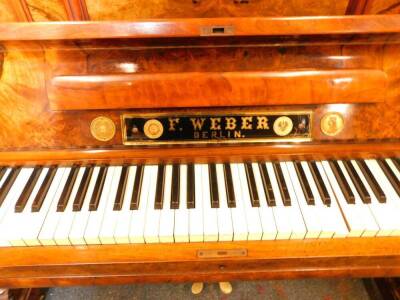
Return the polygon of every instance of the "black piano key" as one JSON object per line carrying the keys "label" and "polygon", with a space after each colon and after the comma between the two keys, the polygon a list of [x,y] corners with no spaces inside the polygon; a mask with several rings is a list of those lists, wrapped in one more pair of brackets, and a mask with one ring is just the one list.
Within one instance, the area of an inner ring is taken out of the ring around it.
{"label": "black piano key", "polygon": [[0,181],[1,181],[7,171],[7,167],[0,167]]}
{"label": "black piano key", "polygon": [[163,209],[164,188],[165,184],[165,165],[159,165],[158,167],[157,180],[156,187],[156,191],[154,207],[156,209]]}
{"label": "black piano key", "polygon": [[271,206],[276,206],[275,196],[274,195],[272,186],[265,163],[259,163],[259,167],[262,180],[266,199],[268,206],[273,207]]}
{"label": "black piano key", "polygon": [[348,204],[355,204],[355,197],[343,173],[337,161],[329,161],[329,163],[331,167],[337,181]]}
{"label": "black piano key", "polygon": [[235,208],[236,206],[236,202],[234,190],[233,185],[232,174],[230,164],[227,163],[223,165],[225,166],[224,167],[225,182],[227,197],[228,207],[231,208]]}
{"label": "black piano key", "polygon": [[188,164],[187,167],[187,208],[190,209],[195,208],[195,184],[194,165],[192,164]]}
{"label": "black piano key", "polygon": [[367,204],[371,203],[371,197],[368,192],[368,191],[365,186],[354,167],[350,161],[343,161],[343,163],[357,191],[360,196],[363,203]]}
{"label": "black piano key", "polygon": [[96,211],[98,207],[105,181],[108,170],[108,167],[104,166],[101,166],[99,170],[92,196],[89,205],[89,211]]}
{"label": "black piano key", "polygon": [[315,205],[315,201],[314,196],[313,194],[302,166],[301,163],[302,162],[297,161],[295,163],[294,161],[294,166],[304,194],[305,196],[306,201],[308,205]]}
{"label": "black piano key", "polygon": [[209,177],[210,191],[211,207],[214,208],[219,208],[219,201],[218,184],[217,177],[216,166],[213,162],[212,164],[210,164],[208,169],[209,171]]}
{"label": "black piano key", "polygon": [[390,167],[384,159],[382,159],[376,160],[383,171],[385,175],[391,184],[398,195],[400,196],[400,183],[393,171],[392,171]]}
{"label": "black piano key", "polygon": [[136,210],[139,208],[140,198],[140,194],[142,186],[142,183],[144,171],[144,166],[142,165],[138,165],[136,171],[133,189],[131,201],[130,206],[130,210]]}
{"label": "black piano key", "polygon": [[252,207],[260,207],[260,204],[259,197],[253,171],[251,163],[245,163],[244,165],[247,179],[249,192],[251,201]]}
{"label": "black piano key", "polygon": [[278,184],[281,194],[284,206],[290,206],[291,204],[291,199],[289,193],[283,174],[280,164],[281,163],[275,162],[274,161],[273,165],[275,173],[277,178]]}
{"label": "black piano key", "polygon": [[79,167],[77,166],[72,166],[70,172],[61,195],[59,201],[57,205],[57,212],[64,212],[67,206],[68,202],[69,199],[79,171]]}
{"label": "black piano key", "polygon": [[171,196],[171,203],[170,208],[173,209],[179,209],[179,202],[180,182],[180,169],[179,165],[174,164],[172,167],[172,177]]}
{"label": "black piano key", "polygon": [[331,203],[331,199],[328,191],[323,180],[316,163],[315,161],[310,161],[312,162],[308,162],[309,167],[320,195],[323,203],[329,206]]}
{"label": "black piano key", "polygon": [[371,171],[365,162],[366,161],[360,160],[356,160],[356,162],[364,176],[372,190],[375,195],[377,199],[380,203],[385,203],[386,201],[386,196],[381,188],[379,184],[373,175]]}
{"label": "black piano key", "polygon": [[3,203],[6,197],[14,183],[19,174],[21,170],[20,166],[12,169],[0,189],[0,208]]}
{"label": "black piano key", "polygon": [[88,189],[91,178],[94,168],[89,166],[86,168],[79,186],[76,197],[75,198],[73,204],[73,211],[81,211],[86,194],[86,193]]}
{"label": "black piano key", "polygon": [[32,204],[31,211],[34,212],[39,212],[41,208],[52,183],[55,175],[57,171],[57,167],[50,167],[39,190]]}
{"label": "black piano key", "polygon": [[42,171],[42,167],[35,167],[30,176],[21,194],[16,203],[15,208],[15,212],[18,213],[22,212],[26,206],[26,205],[31,194],[37,182]]}
{"label": "black piano key", "polygon": [[127,166],[123,166],[121,172],[118,185],[117,193],[115,198],[113,210],[115,211],[119,211],[122,209],[124,198],[126,187],[128,176],[129,167]]}

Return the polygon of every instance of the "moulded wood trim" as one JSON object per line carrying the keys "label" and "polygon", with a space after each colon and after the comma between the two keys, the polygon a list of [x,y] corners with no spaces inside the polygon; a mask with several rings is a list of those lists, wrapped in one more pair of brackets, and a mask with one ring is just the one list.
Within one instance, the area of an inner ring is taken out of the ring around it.
{"label": "moulded wood trim", "polygon": [[82,39],[129,38],[181,37],[196,37],[204,35],[204,27],[215,26],[219,27],[228,26],[234,30],[229,30],[228,35],[235,36],[266,36],[305,35],[350,34],[363,34],[396,33],[400,32],[400,15],[365,15],[361,16],[339,16],[297,17],[255,18],[199,18],[156,20],[149,20],[133,22],[36,22],[31,24],[21,23],[0,23],[0,40],[4,41],[19,40],[59,40]]}

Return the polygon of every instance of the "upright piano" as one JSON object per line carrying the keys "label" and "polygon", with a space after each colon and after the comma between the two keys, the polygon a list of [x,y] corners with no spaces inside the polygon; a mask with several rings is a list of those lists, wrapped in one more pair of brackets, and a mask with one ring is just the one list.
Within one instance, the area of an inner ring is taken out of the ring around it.
{"label": "upright piano", "polygon": [[243,279],[353,276],[383,277],[400,275],[400,21],[398,1],[224,0],[137,1],[113,0],[0,0],[0,286],[11,288],[172,281],[221,281]]}

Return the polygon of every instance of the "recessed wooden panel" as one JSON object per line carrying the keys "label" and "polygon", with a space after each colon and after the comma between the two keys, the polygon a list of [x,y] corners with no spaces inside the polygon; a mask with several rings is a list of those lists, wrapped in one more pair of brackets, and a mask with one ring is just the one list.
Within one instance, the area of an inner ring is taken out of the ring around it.
{"label": "recessed wooden panel", "polygon": [[28,6],[30,12],[34,21],[38,22],[43,21],[63,21],[68,20],[66,11],[62,0],[25,0]]}
{"label": "recessed wooden panel", "polygon": [[133,1],[129,0],[86,0],[88,12],[91,20],[129,20],[149,18],[171,18],[210,17],[227,17],[250,16],[299,16],[322,15],[343,15],[346,9],[348,0],[329,1],[309,0],[252,0],[247,3],[239,4],[235,4],[233,0],[201,0],[194,4],[191,0],[137,0]]}
{"label": "recessed wooden panel", "polygon": [[398,0],[369,0],[366,6],[364,13],[367,14],[396,14],[400,13],[400,1]]}

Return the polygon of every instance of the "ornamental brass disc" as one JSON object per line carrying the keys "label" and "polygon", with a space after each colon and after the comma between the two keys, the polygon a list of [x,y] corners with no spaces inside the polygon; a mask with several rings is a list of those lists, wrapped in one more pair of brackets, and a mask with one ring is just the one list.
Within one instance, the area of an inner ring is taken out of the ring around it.
{"label": "ornamental brass disc", "polygon": [[161,122],[155,119],[149,119],[144,125],[144,132],[146,136],[147,137],[151,139],[156,139],[160,137],[163,133],[163,126]]}
{"label": "ornamental brass disc", "polygon": [[343,130],[344,126],[344,120],[343,115],[337,112],[331,112],[326,114],[325,114],[321,120],[321,130],[325,135],[330,136],[335,136],[341,132]]}
{"label": "ornamental brass disc", "polygon": [[114,136],[116,131],[116,128],[114,123],[110,118],[102,116],[100,116],[94,119],[93,119],[90,125],[90,131],[92,135],[96,140],[103,141],[107,141],[111,140]]}
{"label": "ornamental brass disc", "polygon": [[293,123],[291,119],[289,117],[285,116],[280,116],[282,117],[277,118],[274,123],[273,125],[273,129],[275,133],[279,136],[285,136],[292,132],[293,127]]}

